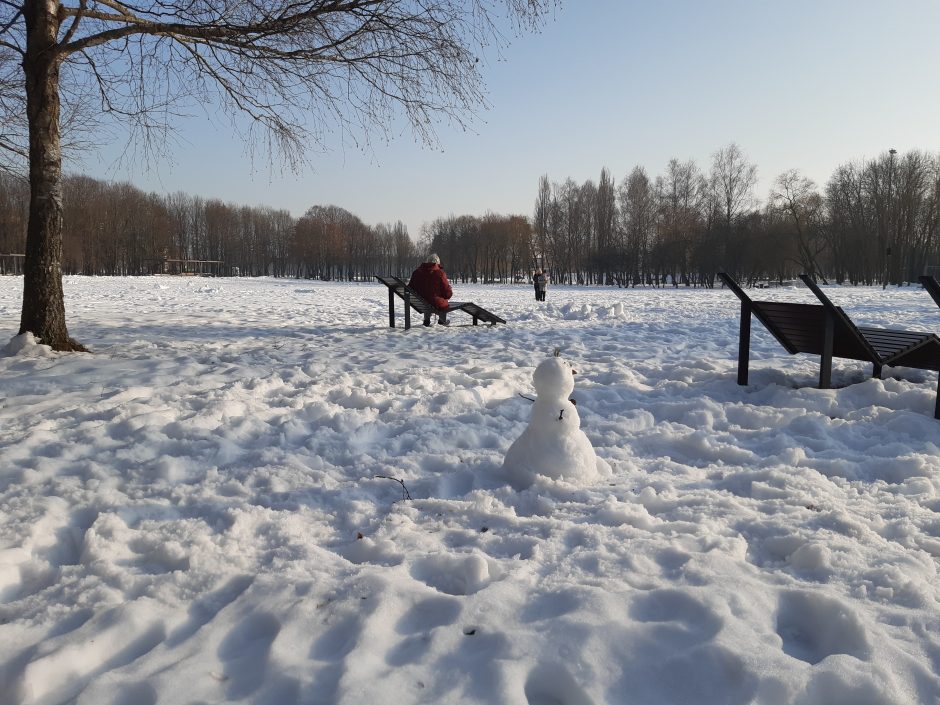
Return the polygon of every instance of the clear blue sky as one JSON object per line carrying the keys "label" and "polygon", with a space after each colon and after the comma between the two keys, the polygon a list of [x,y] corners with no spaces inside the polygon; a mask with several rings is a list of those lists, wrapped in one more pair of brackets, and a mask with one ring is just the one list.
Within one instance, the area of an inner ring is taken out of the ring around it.
{"label": "clear blue sky", "polygon": [[890,148],[940,151],[940,40],[940,2],[933,0],[656,0],[567,0],[541,33],[516,37],[500,61],[490,60],[484,68],[491,108],[478,116],[472,133],[440,127],[441,152],[420,147],[408,132],[389,144],[378,142],[366,153],[337,141],[328,154],[314,156],[314,167],[299,175],[275,173],[263,162],[252,167],[238,138],[200,118],[179,123],[181,146],[173,152],[173,163],[115,169],[110,149],[68,167],[97,177],[125,180],[160,193],[179,191],[241,204],[285,208],[298,217],[311,205],[332,204],[346,208],[370,224],[403,220],[415,239],[423,222],[447,215],[498,213],[531,215],[539,177],[546,172],[553,181],[595,179],[605,165],[619,182],[637,164],[654,176],[662,172],[669,158],[693,159],[707,172],[713,152],[734,140],[757,166],[760,179],[757,196],[764,200],[774,178],[785,169],[797,168],[822,186],[839,163],[874,157]]}

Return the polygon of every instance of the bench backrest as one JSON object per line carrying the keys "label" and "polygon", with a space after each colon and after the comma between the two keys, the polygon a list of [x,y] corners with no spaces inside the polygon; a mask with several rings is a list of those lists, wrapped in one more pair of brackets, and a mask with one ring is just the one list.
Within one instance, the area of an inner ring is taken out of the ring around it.
{"label": "bench backrest", "polygon": [[[871,361],[875,363],[880,363],[882,358],[848,316],[825,295],[812,278],[807,274],[801,274],[800,278],[821,302],[829,314],[833,316],[835,323],[833,354],[840,357]],[[850,350],[855,354],[844,354],[839,350]]]}
{"label": "bench backrest", "polygon": [[920,276],[919,280],[937,305],[940,306],[940,283],[932,276]]}
{"label": "bench backrest", "polygon": [[840,358],[876,361],[871,348],[842,310],[829,303],[832,310],[824,304],[815,304],[752,300],[729,274],[719,273],[719,277],[789,353],[803,353],[823,355],[825,351],[825,331],[827,315],[832,315],[834,321],[832,354]]}
{"label": "bench backrest", "polygon": [[413,289],[409,287],[407,283],[398,277],[390,277],[397,283],[400,288],[402,297],[404,298],[404,292],[407,291],[409,296],[408,298],[409,302],[413,308],[421,313],[437,313],[439,309],[425,299]]}
{"label": "bench backrest", "polygon": [[799,352],[821,354],[825,319],[825,309],[820,305],[765,301],[758,301],[751,299],[731,276],[723,272],[719,272],[718,277],[741,301],[747,312],[752,313],[789,353],[794,354]]}
{"label": "bench backrest", "polygon": [[384,276],[375,274],[374,277],[384,284],[397,295],[404,300],[407,300],[412,308],[421,313],[431,313],[438,312],[438,309],[431,304],[411,288],[401,278],[394,276]]}
{"label": "bench backrest", "polygon": [[776,320],[766,313],[763,304],[768,302],[754,302],[730,275],[724,272],[719,272],[717,276],[739,299],[742,303],[742,317],[753,313],[764,326],[790,354],[794,354],[802,351],[791,342],[787,331],[781,330],[777,325]]}

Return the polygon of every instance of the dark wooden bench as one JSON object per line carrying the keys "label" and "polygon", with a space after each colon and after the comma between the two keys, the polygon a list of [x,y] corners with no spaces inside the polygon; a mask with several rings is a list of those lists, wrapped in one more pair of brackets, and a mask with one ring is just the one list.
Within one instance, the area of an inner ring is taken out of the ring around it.
{"label": "dark wooden bench", "polygon": [[[750,320],[752,313],[790,354],[806,353],[820,356],[819,388],[828,388],[831,384],[832,357],[858,360],[872,363],[872,376],[879,379],[884,366],[899,366],[940,371],[940,338],[931,333],[856,326],[840,307],[836,306],[820,289],[809,275],[801,275],[801,279],[820,301],[819,305],[751,300],[729,275],[720,272],[719,277],[741,300],[741,314],[737,384],[747,385],[750,338]],[[938,398],[934,417],[940,419],[940,386],[938,386]]]}
{"label": "dark wooden bench", "polygon": [[449,306],[446,310],[438,309],[412,289],[400,278],[392,276],[373,275],[388,288],[389,312],[389,327],[395,327],[395,297],[401,298],[404,302],[404,327],[407,331],[411,326],[411,308],[423,315],[427,314],[438,315],[445,312],[462,311],[471,316],[473,325],[477,325],[481,321],[494,325],[498,323],[506,324],[505,320],[472,302],[449,302]]}

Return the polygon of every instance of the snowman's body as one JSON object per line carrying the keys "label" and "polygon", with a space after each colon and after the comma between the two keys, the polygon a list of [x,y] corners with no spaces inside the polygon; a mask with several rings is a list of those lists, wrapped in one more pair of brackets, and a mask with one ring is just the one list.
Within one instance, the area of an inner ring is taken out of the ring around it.
{"label": "snowman's body", "polygon": [[570,365],[559,357],[553,357],[543,362],[537,367],[533,377],[537,397],[533,404],[530,424],[508,450],[503,467],[513,485],[523,488],[531,485],[536,475],[571,481],[591,481],[597,479],[606,467],[606,463],[598,459],[588,438],[580,429],[580,419],[576,407],[569,399],[574,387],[573,373]]}

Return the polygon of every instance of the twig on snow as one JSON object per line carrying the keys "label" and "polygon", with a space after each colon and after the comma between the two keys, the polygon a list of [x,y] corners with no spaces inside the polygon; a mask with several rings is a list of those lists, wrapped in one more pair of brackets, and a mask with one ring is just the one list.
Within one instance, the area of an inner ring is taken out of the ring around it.
{"label": "twig on snow", "polygon": [[413,500],[403,480],[396,478],[388,476],[380,475],[375,475],[374,478],[379,479],[386,479],[391,480],[397,482],[401,485],[403,494],[402,500]]}

